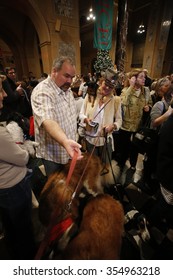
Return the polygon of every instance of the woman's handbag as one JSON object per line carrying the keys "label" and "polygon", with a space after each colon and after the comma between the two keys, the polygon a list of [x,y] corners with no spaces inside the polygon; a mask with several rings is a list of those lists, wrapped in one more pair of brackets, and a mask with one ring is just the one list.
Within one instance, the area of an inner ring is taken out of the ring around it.
{"label": "woman's handbag", "polygon": [[140,128],[133,136],[132,142],[137,148],[139,152],[139,153],[144,154],[150,152],[157,145],[158,137],[158,130],[153,130],[155,129],[150,128],[150,115],[147,119],[145,124],[141,127]]}
{"label": "woman's handbag", "polygon": [[[157,149],[159,131],[159,127],[155,130],[151,128],[150,127],[151,122],[150,113],[149,115],[146,119],[144,125],[137,131],[133,137],[132,141],[134,145],[138,148],[139,153],[143,154],[152,152],[156,149]],[[165,104],[166,103],[162,102],[163,103],[162,116],[166,111]]]}
{"label": "woman's handbag", "polygon": [[145,127],[141,127],[138,132],[137,131],[133,137],[132,143],[136,146],[139,152],[139,153],[144,154],[150,152],[154,148],[157,143],[158,138],[158,134],[156,130],[150,129],[152,128],[147,127],[143,126]]}

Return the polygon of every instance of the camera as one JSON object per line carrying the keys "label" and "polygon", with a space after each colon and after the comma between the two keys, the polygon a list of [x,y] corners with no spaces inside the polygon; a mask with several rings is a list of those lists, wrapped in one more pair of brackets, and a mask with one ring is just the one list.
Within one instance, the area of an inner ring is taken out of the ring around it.
{"label": "camera", "polygon": [[88,124],[91,126],[95,128],[96,127],[99,125],[97,122],[92,121]]}
{"label": "camera", "polygon": [[91,122],[90,121],[86,127],[86,130],[91,132],[92,130],[95,134],[97,132],[99,125],[99,123],[92,121]]}

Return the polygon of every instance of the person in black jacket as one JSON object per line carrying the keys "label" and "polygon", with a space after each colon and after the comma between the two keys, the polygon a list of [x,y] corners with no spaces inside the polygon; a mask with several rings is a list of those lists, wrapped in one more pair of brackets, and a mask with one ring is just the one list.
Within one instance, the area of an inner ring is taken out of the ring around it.
{"label": "person in black jacket", "polygon": [[158,146],[157,161],[157,177],[160,184],[160,195],[155,206],[152,211],[150,217],[153,223],[158,223],[165,218],[170,227],[173,228],[173,98],[171,104],[172,109],[169,110],[170,114],[169,118],[165,121],[160,130]]}
{"label": "person in black jacket", "polygon": [[153,81],[148,75],[148,70],[147,69],[143,69],[143,71],[145,74],[145,85],[147,88],[148,86],[151,91],[151,86]]}
{"label": "person in black jacket", "polygon": [[[160,183],[160,192],[159,192],[154,205],[150,210],[149,217],[148,221],[150,222],[152,228],[152,225],[162,233],[162,238],[159,242],[155,250],[155,254],[152,259],[168,259],[172,260],[173,252],[173,108],[171,113],[170,109],[170,115],[161,128],[159,142],[158,146],[157,169],[157,176]],[[156,239],[157,241],[157,236],[154,235]],[[172,108],[173,106],[173,100],[172,102]]]}
{"label": "person in black jacket", "polygon": [[171,205],[173,211],[173,175],[172,177],[173,171],[173,120],[173,110],[172,108],[172,113],[168,119],[163,126],[160,132],[160,136],[158,150],[158,156],[157,171],[157,175],[161,185],[161,192],[167,204]]}
{"label": "person in black jacket", "polygon": [[[6,70],[6,79],[7,80],[3,81],[3,86],[7,94],[7,98],[4,101],[4,106],[0,117],[0,121],[7,121],[9,114],[14,113],[12,112],[17,113],[15,112],[22,114],[25,118],[29,119],[32,114],[32,110],[31,106],[30,97],[31,89],[33,86],[28,87],[26,82],[24,81],[17,81],[16,83],[16,76],[15,67],[14,69],[13,67]],[[29,83],[37,82],[38,85],[38,81],[32,81]]]}
{"label": "person in black jacket", "polygon": [[18,112],[19,110],[19,100],[23,93],[23,91],[20,84],[18,87],[15,82],[16,77],[16,73],[14,68],[10,68],[6,70],[6,78],[3,82],[3,87],[7,95],[6,99],[4,101],[4,106],[2,109],[0,117],[0,121],[6,121],[9,113],[14,112]]}

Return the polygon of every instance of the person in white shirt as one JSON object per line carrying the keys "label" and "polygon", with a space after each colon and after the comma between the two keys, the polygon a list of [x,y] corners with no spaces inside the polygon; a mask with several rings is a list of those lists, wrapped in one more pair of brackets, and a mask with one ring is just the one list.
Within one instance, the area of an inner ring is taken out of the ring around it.
{"label": "person in white shirt", "polygon": [[82,96],[84,99],[85,97],[86,96],[88,87],[87,84],[90,80],[89,81],[89,76],[88,75],[84,75],[81,79],[82,79],[81,83],[79,87],[78,96]]}
{"label": "person in white shirt", "polygon": [[[104,162],[109,163],[109,161],[112,157],[112,151],[114,150],[114,146],[112,133],[116,130],[118,131],[122,124],[121,100],[119,96],[114,95],[114,81],[105,77],[100,79],[99,87],[97,83],[88,83],[88,93],[85,98],[79,117],[81,124],[86,127],[86,136],[85,134],[87,151],[90,152],[94,149],[94,153],[101,158]],[[97,85],[94,91],[93,87],[89,94],[89,88],[93,84]],[[104,150],[105,144],[107,149],[106,154],[104,154]],[[93,95],[95,91],[95,96]]]}

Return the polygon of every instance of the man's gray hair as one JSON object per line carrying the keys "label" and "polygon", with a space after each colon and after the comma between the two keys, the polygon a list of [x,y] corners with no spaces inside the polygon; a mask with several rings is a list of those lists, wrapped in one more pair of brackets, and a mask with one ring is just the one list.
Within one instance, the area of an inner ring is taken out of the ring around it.
{"label": "man's gray hair", "polygon": [[75,66],[74,59],[72,57],[68,56],[63,56],[56,58],[53,62],[52,68],[54,68],[58,70],[59,70],[61,69],[64,62],[68,62],[69,63],[73,66]]}

